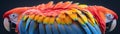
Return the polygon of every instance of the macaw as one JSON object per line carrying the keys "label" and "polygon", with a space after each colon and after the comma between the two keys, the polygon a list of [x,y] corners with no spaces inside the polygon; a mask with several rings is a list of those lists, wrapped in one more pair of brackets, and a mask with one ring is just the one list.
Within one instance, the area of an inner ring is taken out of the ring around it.
{"label": "macaw", "polygon": [[[45,4],[41,4],[36,6],[28,7],[21,7],[15,8],[6,12],[3,16],[4,20],[4,26],[7,31],[10,31],[10,22],[14,23],[15,25],[16,23],[16,32],[19,34],[105,34],[105,31],[107,31],[106,29],[111,29],[108,31],[111,31],[115,28],[118,17],[116,13],[113,11],[102,6],[93,6],[85,5],[77,3],[73,3],[70,1],[63,2],[59,2],[55,4],[54,5],[53,1],[51,1]],[[112,22],[112,26],[106,26],[107,24],[105,23],[109,23]],[[111,28],[106,28],[106,27],[110,27]]]}
{"label": "macaw", "polygon": [[112,21],[112,24],[109,30],[110,31],[111,31],[115,28],[116,24],[116,21],[118,18],[117,14],[113,11],[102,6],[90,6],[85,9],[89,10],[94,16],[95,19],[96,17],[96,19],[99,23],[101,30],[101,32],[102,30],[104,34],[105,33],[106,27],[106,23],[108,23]]}
{"label": "macaw", "polygon": [[[7,31],[10,31],[10,22],[14,23],[14,24],[18,24],[18,22],[20,21],[22,14],[25,11],[32,8],[32,7],[18,7],[18,8],[15,8],[6,12],[5,14],[3,15],[3,18],[4,18],[4,23],[3,23]],[[9,21],[11,21],[9,22]]]}

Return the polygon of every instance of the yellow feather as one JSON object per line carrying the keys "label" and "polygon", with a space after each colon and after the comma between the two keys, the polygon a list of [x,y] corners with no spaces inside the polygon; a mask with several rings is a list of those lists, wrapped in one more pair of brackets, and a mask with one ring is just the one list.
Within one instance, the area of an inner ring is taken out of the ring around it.
{"label": "yellow feather", "polygon": [[61,24],[65,24],[65,21],[64,20],[66,17],[64,12],[62,12],[58,17],[60,18],[61,22]]}
{"label": "yellow feather", "polygon": [[65,23],[64,19],[66,18],[61,18],[63,19],[59,19],[61,20],[61,24],[65,24]]}
{"label": "yellow feather", "polygon": [[66,16],[66,18],[64,20],[66,24],[71,24],[72,23],[72,19],[70,17]]}
{"label": "yellow feather", "polygon": [[87,7],[89,7],[85,4],[81,4],[77,7],[79,7],[79,9],[83,9]]}
{"label": "yellow feather", "polygon": [[93,17],[92,17],[88,19],[92,22],[90,22],[94,27],[95,21]]}
{"label": "yellow feather", "polygon": [[85,24],[80,17],[79,19],[78,17],[78,22],[81,24]]}
{"label": "yellow feather", "polygon": [[36,15],[34,19],[36,21],[38,21],[39,17],[39,15]]}
{"label": "yellow feather", "polygon": [[87,22],[87,17],[84,15],[83,15],[81,11],[77,10],[76,9],[77,14],[81,17],[84,22]]}
{"label": "yellow feather", "polygon": [[80,17],[83,21],[84,22],[86,23],[88,21],[86,16],[82,14],[82,12],[81,11],[74,8],[71,10],[75,11],[76,11],[76,12]]}
{"label": "yellow feather", "polygon": [[49,23],[52,24],[55,22],[55,17],[51,17]]}
{"label": "yellow feather", "polygon": [[44,18],[46,17],[44,16],[41,15],[41,17],[40,15],[37,21],[40,23],[42,23]]}
{"label": "yellow feather", "polygon": [[95,19],[96,24],[98,24],[98,21]]}
{"label": "yellow feather", "polygon": [[88,20],[93,27],[94,25],[94,24],[89,18]]}
{"label": "yellow feather", "polygon": [[23,18],[24,22],[28,17],[29,16],[24,16]]}
{"label": "yellow feather", "polygon": [[73,14],[69,15],[73,20],[78,20],[78,18],[77,14]]}
{"label": "yellow feather", "polygon": [[70,18],[72,18],[74,20],[78,20],[78,15],[77,17],[76,11],[70,10],[65,12],[67,13],[65,14],[68,14]]}
{"label": "yellow feather", "polygon": [[95,22],[93,15],[88,11],[83,11],[88,17],[90,23],[94,26]]}
{"label": "yellow feather", "polygon": [[83,14],[82,13],[80,10],[76,9],[73,10],[76,11],[76,12],[79,16]]}
{"label": "yellow feather", "polygon": [[56,18],[56,21],[59,25],[61,22],[60,18]]}
{"label": "yellow feather", "polygon": [[46,24],[50,23],[49,22],[50,17],[45,17],[45,19],[43,19],[43,23]]}
{"label": "yellow feather", "polygon": [[34,19],[35,15],[36,14],[33,14],[29,15],[30,20],[31,19]]}
{"label": "yellow feather", "polygon": [[84,15],[80,15],[81,19],[85,22],[87,22],[88,21],[86,16]]}
{"label": "yellow feather", "polygon": [[66,18],[65,15],[65,14],[66,13],[62,12],[57,16],[60,18]]}

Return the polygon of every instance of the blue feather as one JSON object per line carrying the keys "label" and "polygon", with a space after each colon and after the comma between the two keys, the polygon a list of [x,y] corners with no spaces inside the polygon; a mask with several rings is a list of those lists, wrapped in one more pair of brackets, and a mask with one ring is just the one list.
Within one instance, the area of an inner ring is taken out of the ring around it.
{"label": "blue feather", "polygon": [[39,28],[37,28],[34,30],[34,34],[39,34]]}
{"label": "blue feather", "polygon": [[98,33],[94,27],[89,23],[87,21],[86,25],[87,24],[89,28],[92,32],[94,34],[98,34]]}
{"label": "blue feather", "polygon": [[43,24],[41,23],[39,23],[39,34],[45,34],[45,30]]}
{"label": "blue feather", "polygon": [[25,33],[24,29],[25,31],[23,24],[24,23],[22,19],[21,18],[20,23],[18,26],[19,26],[18,29],[19,27],[19,32],[20,34],[24,34]]}
{"label": "blue feather", "polygon": [[77,32],[77,34],[84,34],[86,33],[82,30],[84,29],[79,28],[77,25],[73,24],[71,24],[71,29],[72,27],[73,31]]}
{"label": "blue feather", "polygon": [[58,23],[58,27],[60,34],[67,34],[64,28],[63,29],[63,25],[59,24]]}
{"label": "blue feather", "polygon": [[51,27],[50,29],[50,24],[46,24],[46,33],[48,34],[52,34]]}
{"label": "blue feather", "polygon": [[35,26],[35,22],[32,20],[29,26],[29,31],[28,29],[29,34],[34,34]]}
{"label": "blue feather", "polygon": [[97,24],[94,25],[94,26],[98,32],[98,34],[101,34],[101,31]]}
{"label": "blue feather", "polygon": [[86,34],[92,34],[92,33],[86,24],[82,24],[83,29],[85,30]]}
{"label": "blue feather", "polygon": [[59,34],[58,30],[55,26],[55,24],[52,24],[52,28],[53,34]]}
{"label": "blue feather", "polygon": [[32,20],[28,18],[27,22],[26,22],[25,33],[28,29],[29,25],[31,21]]}
{"label": "blue feather", "polygon": [[65,31],[66,29],[67,34],[78,34],[74,31],[69,27],[71,25],[64,25]]}

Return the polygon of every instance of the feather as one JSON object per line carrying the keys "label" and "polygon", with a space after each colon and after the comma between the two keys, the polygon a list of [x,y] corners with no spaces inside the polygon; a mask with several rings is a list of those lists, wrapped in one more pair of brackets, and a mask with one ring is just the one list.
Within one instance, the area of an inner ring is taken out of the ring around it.
{"label": "feather", "polygon": [[24,21],[23,23],[23,19],[21,19],[20,22],[18,29],[19,29],[19,34],[25,34],[25,30],[24,32],[25,28],[23,25]]}
{"label": "feather", "polygon": [[72,3],[72,1],[67,1],[63,3],[61,8],[68,8]]}
{"label": "feather", "polygon": [[76,32],[78,33],[76,34],[85,34],[85,33],[82,28],[79,27],[75,24],[71,24],[71,29]]}
{"label": "feather", "polygon": [[39,16],[38,20],[37,21],[38,23],[42,23],[42,22],[45,17],[46,16]]}
{"label": "feather", "polygon": [[57,28],[56,26],[55,28],[55,24],[52,24],[52,28],[53,34],[59,34],[58,30],[59,31]]}
{"label": "feather", "polygon": [[50,17],[49,21],[50,19],[49,24],[54,24],[55,20],[55,17]]}
{"label": "feather", "polygon": [[61,22],[60,18],[56,18],[56,21],[59,25]]}
{"label": "feather", "polygon": [[30,22],[31,22],[31,19],[29,18],[28,17],[25,28],[25,32],[28,30]]}
{"label": "feather", "polygon": [[39,33],[41,34],[45,34],[45,29],[43,24],[41,23],[39,23]]}
{"label": "feather", "polygon": [[45,17],[43,20],[44,25],[45,24],[48,24],[49,22],[50,17]]}
{"label": "feather", "polygon": [[[34,34],[39,34],[39,28],[37,28],[34,30]],[[38,25],[38,24],[37,23],[37,25]]]}
{"label": "feather", "polygon": [[97,11],[97,10],[94,6],[90,6],[86,8],[93,14],[93,15],[97,21],[100,26],[99,26],[102,33],[104,34],[105,33],[106,25],[105,20],[104,22],[103,18],[101,19],[102,16],[99,15],[99,11]]}
{"label": "feather", "polygon": [[46,32],[46,34],[52,34],[52,31],[50,26],[52,26],[50,24],[46,24],[45,26]]}
{"label": "feather", "polygon": [[92,33],[88,27],[87,25],[82,25],[83,28],[86,32],[86,34],[92,34]]}
{"label": "feather", "polygon": [[28,30],[29,34],[34,34],[34,31],[36,26],[35,21],[31,20]]}
{"label": "feather", "polygon": [[23,16],[21,20],[20,21],[18,29],[19,29],[19,33],[21,34],[25,34],[25,31],[26,21],[28,17],[29,16]]}
{"label": "feather", "polygon": [[83,21],[85,22],[88,27],[92,32],[94,34],[98,34],[98,33],[94,27],[89,23],[88,22],[87,17],[86,16],[81,14],[80,16]]}
{"label": "feather", "polygon": [[101,34],[102,33],[98,25],[97,24],[93,24],[96,26],[94,26],[95,28],[98,32],[98,34]]}
{"label": "feather", "polygon": [[53,8],[53,9],[57,9],[62,7],[63,2],[58,2]]}
{"label": "feather", "polygon": [[70,28],[70,25],[63,25],[67,33],[68,34],[78,34]]}
{"label": "feather", "polygon": [[64,25],[58,24],[58,27],[60,34],[67,34],[64,27],[62,26]]}
{"label": "feather", "polygon": [[[106,27],[106,22],[111,22],[112,20],[112,24],[109,31],[112,31],[116,26],[116,21],[118,18],[117,14],[113,11],[102,6],[92,6],[81,4],[79,6],[79,3],[72,3],[71,1],[63,2],[62,1],[55,4],[54,4],[52,0],[51,2],[49,2],[45,4],[44,3],[37,6],[29,7],[21,7],[15,8],[11,10],[10,10],[3,15],[4,19],[4,23],[3,23],[6,30],[9,31],[10,31],[11,28],[10,27],[11,23],[10,25],[9,21],[15,23],[16,25],[16,29],[15,31],[19,33],[17,34],[105,34],[106,30],[107,32]],[[114,16],[111,18],[112,19],[108,21],[108,20],[105,19],[109,17],[104,16],[107,14],[110,14]],[[12,14],[16,13],[14,14],[18,16],[18,17],[12,15]],[[14,17],[16,18],[13,18]]]}
{"label": "feather", "polygon": [[83,22],[82,19],[78,18],[78,22],[80,23],[82,28],[85,30],[86,34],[92,34],[92,33],[86,24],[86,23]]}
{"label": "feather", "polygon": [[71,10],[67,11],[66,14],[69,14],[67,15],[75,21],[79,20],[78,19],[78,17],[75,11]]}
{"label": "feather", "polygon": [[47,8],[52,8],[53,6],[53,1],[48,2],[45,6]]}
{"label": "feather", "polygon": [[95,19],[91,13],[87,10],[83,9],[82,13],[83,11],[84,13],[87,17],[88,21],[96,30],[97,32],[98,30],[98,34],[101,34],[101,32],[97,24],[95,23]]}
{"label": "feather", "polygon": [[99,34],[96,30],[91,24],[87,22],[88,23],[86,23],[89,28],[93,33],[94,34]]}

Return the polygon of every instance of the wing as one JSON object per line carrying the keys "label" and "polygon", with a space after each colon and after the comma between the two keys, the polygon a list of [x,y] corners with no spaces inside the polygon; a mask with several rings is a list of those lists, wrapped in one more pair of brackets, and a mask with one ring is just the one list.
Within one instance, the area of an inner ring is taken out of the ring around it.
{"label": "wing", "polygon": [[[21,14],[20,15],[18,21],[19,19],[16,29],[18,30],[18,34],[105,34],[106,28],[106,22],[105,24],[106,20],[105,13],[109,13],[107,12],[103,12],[101,7],[101,9],[100,9],[96,6],[90,6],[83,4],[84,5],[80,4],[79,6],[79,3],[72,3],[71,1],[63,2],[59,2],[55,4],[54,5],[52,0],[51,2],[49,2],[45,4],[41,4],[37,6],[35,6],[31,8],[26,10]],[[112,12],[110,13],[113,13],[116,17],[116,14]],[[114,22],[117,20],[112,21]],[[18,11],[20,11],[19,9]]]}
{"label": "wing", "polygon": [[[68,1],[66,2],[60,2],[55,5],[54,6],[54,7],[50,9],[51,5],[53,2],[49,2],[48,4],[42,4],[37,7],[37,9],[31,9],[25,12],[24,15],[23,14],[21,21],[20,19],[19,29],[19,33],[22,34],[27,34],[25,33],[30,34],[36,33],[45,34],[93,34],[91,33],[96,34],[101,34],[101,32],[98,25],[95,21],[95,18],[93,18],[93,15],[88,11],[76,9],[80,7],[77,7],[77,4],[71,4],[73,3]],[[48,5],[48,7],[44,7],[47,5]],[[38,32],[34,32],[37,30],[38,30]],[[49,9],[45,9],[48,8],[49,8]]]}

